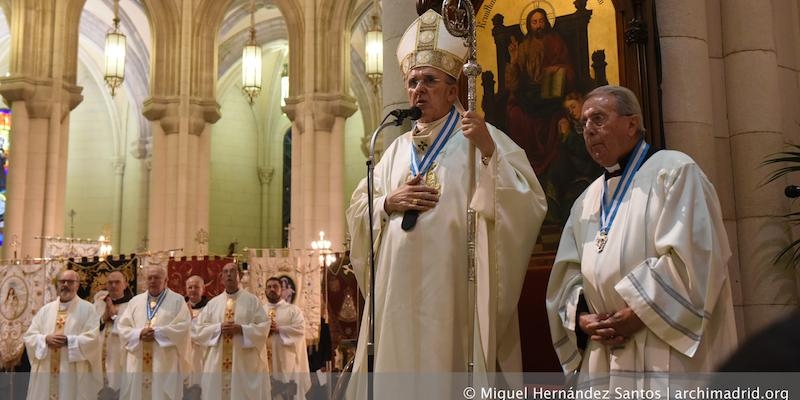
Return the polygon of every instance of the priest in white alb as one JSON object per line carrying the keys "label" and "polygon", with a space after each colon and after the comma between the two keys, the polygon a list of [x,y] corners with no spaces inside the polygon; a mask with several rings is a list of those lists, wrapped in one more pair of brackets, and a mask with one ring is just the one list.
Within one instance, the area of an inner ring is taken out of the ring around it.
{"label": "priest in white alb", "polygon": [[201,387],[202,398],[210,400],[247,399],[247,400],[270,399],[270,386],[266,359],[263,350],[267,338],[268,318],[256,296],[239,288],[240,271],[236,263],[229,263],[224,266],[221,273],[225,291],[209,301],[194,321],[192,331],[192,337],[197,349],[204,353]]}
{"label": "priest in white alb", "polygon": [[582,111],[583,135],[589,155],[607,171],[591,184],[575,202],[563,232],[547,290],[547,307],[552,340],[564,372],[571,376],[580,371],[578,383],[614,390],[652,390],[648,396],[673,397],[666,391],[679,385],[678,373],[712,372],[736,348],[737,342],[730,280],[726,263],[731,255],[718,198],[713,186],[695,161],[678,151],[656,150],[646,142],[641,109],[634,92],[619,86],[602,86],[587,94]]}
{"label": "priest in white alb", "polygon": [[94,306],[100,318],[100,336],[103,356],[104,386],[113,391],[113,395],[117,395],[120,389],[126,354],[119,337],[119,332],[116,326],[116,322],[127,306],[132,297],[127,291],[128,285],[127,280],[121,271],[112,271],[106,275],[106,290],[99,291],[95,296]]}
{"label": "priest in white alb", "polygon": [[27,395],[27,399],[41,399],[56,398],[62,400],[83,400],[96,399],[102,384],[101,348],[99,338],[99,319],[92,304],[78,297],[79,277],[75,271],[67,270],[60,273],[58,280],[59,299],[44,305],[35,315],[29,328],[23,337],[31,366],[31,372]]}
{"label": "priest in white alb", "polygon": [[268,301],[264,306],[269,322],[268,329],[269,335],[266,350],[269,359],[274,392],[281,393],[294,392],[293,399],[305,399],[305,395],[311,386],[308,358],[305,336],[305,320],[301,309],[297,306],[287,302],[282,298],[283,290],[281,282],[278,278],[272,277],[266,282],[266,296]]}
{"label": "priest in white alb", "polygon": [[[199,314],[208,303],[209,299],[205,294],[205,283],[203,278],[198,275],[191,275],[185,282],[186,295],[185,299],[186,303],[190,310],[193,324]],[[186,382],[186,396],[192,398],[197,398],[199,394],[203,368],[203,358],[204,356],[202,347],[198,345],[192,340],[192,372]]]}
{"label": "priest in white alb", "polygon": [[183,297],[166,287],[166,270],[157,266],[147,266],[145,270],[147,285],[147,291],[134,297],[117,323],[122,343],[127,351],[125,378],[123,382],[120,398],[128,400],[150,399],[157,400],[167,399],[174,400],[181,399],[183,395],[183,379],[191,372],[190,313]]}

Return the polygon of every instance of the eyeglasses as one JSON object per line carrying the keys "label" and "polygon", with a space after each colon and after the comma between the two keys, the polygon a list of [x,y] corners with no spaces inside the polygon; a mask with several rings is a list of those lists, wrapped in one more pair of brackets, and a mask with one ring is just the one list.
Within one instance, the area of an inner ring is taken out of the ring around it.
{"label": "eyeglasses", "polygon": [[444,82],[444,79],[438,78],[431,76],[423,76],[422,79],[413,78],[408,80],[406,84],[408,90],[416,90],[420,84],[427,89],[435,88],[439,83]]}
{"label": "eyeglasses", "polygon": [[[579,121],[581,126],[586,127],[601,128],[608,123],[611,118],[608,114],[598,112],[591,115],[585,119],[583,118]],[[632,116],[634,114],[616,114],[617,116],[626,117]]]}
{"label": "eyeglasses", "polygon": [[72,284],[77,282],[77,280],[63,279],[65,280],[58,280],[58,283],[61,284]]}

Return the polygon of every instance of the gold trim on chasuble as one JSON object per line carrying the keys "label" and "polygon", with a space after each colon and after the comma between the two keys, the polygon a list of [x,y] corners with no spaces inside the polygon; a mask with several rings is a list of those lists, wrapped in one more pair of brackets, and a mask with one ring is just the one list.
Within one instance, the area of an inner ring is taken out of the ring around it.
{"label": "gold trim on chasuble", "polygon": [[[231,381],[233,357],[233,335],[223,334],[222,341],[222,351],[223,355],[222,362],[222,397],[225,399],[231,399]],[[235,299],[229,297],[226,302],[226,306],[224,318],[224,322],[229,323],[234,322],[235,310]]]}
{"label": "gold trim on chasuble", "polygon": [[[60,348],[51,349],[52,354],[51,355],[50,370],[51,374],[49,382],[49,398],[52,400],[59,400],[59,378],[60,372],[61,350]],[[54,335],[63,335],[64,329],[69,313],[69,309],[59,309],[56,316]]]}

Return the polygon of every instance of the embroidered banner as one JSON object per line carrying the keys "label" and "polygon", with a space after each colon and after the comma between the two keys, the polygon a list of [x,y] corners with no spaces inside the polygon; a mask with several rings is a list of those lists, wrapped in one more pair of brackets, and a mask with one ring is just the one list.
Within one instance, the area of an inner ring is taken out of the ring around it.
{"label": "embroidered banner", "polygon": [[242,286],[258,297],[263,304],[267,302],[265,292],[267,280],[271,277],[278,277],[282,282],[284,299],[300,307],[304,315],[306,326],[306,341],[308,345],[316,344],[319,337],[321,314],[321,268],[318,263],[316,253],[310,250],[294,249],[249,249],[247,256],[248,267],[243,280]]}
{"label": "embroidered banner", "polygon": [[347,254],[343,259],[341,254],[337,254],[337,261],[329,267],[326,275],[328,287],[328,322],[331,326],[331,330],[333,345],[337,346],[341,340],[357,340],[359,324],[364,303],[364,299],[360,294],[356,278],[354,274]]}
{"label": "embroidered banner", "polygon": [[118,258],[108,257],[101,259],[97,257],[89,258],[84,258],[77,260],[73,259],[69,259],[67,263],[68,268],[74,270],[78,273],[80,281],[80,285],[77,293],[79,297],[92,302],[96,293],[101,290],[105,290],[107,285],[106,275],[113,271],[118,271],[122,273],[128,282],[128,293],[135,295],[136,293],[138,265],[138,258],[133,255],[129,257],[119,254]]}
{"label": "embroidered banner", "polygon": [[167,283],[168,287],[177,293],[186,296],[185,283],[190,276],[197,275],[203,278],[205,283],[205,296],[212,298],[224,291],[224,285],[220,276],[223,266],[228,263],[233,262],[233,258],[209,257],[201,257],[203,258],[192,257],[189,259],[183,257],[179,259],[170,258],[168,262],[167,271]]}
{"label": "embroidered banner", "polygon": [[55,292],[54,286],[50,284],[56,277],[53,273],[52,263],[25,261],[19,264],[0,265],[0,361],[5,369],[9,369],[16,365],[22,355],[24,347],[22,336],[28,328],[34,315],[46,303],[45,296],[51,292]]}
{"label": "embroidered banner", "polygon": [[42,239],[44,247],[43,256],[48,259],[55,258],[80,258],[85,257],[90,258],[99,255],[100,248],[103,242],[88,239],[60,238],[47,237]]}

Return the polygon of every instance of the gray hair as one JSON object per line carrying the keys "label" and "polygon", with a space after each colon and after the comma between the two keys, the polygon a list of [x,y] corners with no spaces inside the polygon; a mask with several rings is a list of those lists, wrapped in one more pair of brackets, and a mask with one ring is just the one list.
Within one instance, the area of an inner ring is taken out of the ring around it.
{"label": "gray hair", "polygon": [[145,276],[146,276],[152,273],[158,275],[163,278],[166,278],[167,274],[167,270],[162,267],[158,265],[148,265],[144,267]]}
{"label": "gray hair", "polygon": [[639,101],[635,94],[629,89],[625,87],[613,85],[599,86],[587,94],[584,100],[585,101],[593,97],[606,96],[615,98],[616,112],[621,115],[634,115],[638,117],[637,131],[643,136],[646,131],[643,125],[643,118]]}

